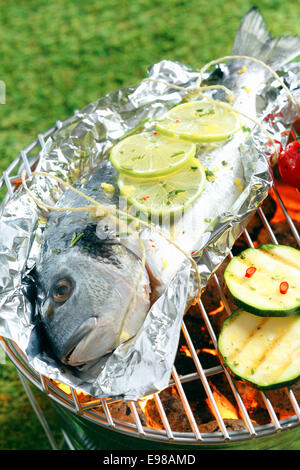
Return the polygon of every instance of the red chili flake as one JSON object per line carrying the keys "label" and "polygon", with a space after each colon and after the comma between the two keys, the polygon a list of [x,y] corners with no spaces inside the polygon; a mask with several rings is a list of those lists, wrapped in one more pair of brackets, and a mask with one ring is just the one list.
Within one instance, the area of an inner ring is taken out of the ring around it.
{"label": "red chili flake", "polygon": [[155,247],[155,245],[150,245],[153,247]]}
{"label": "red chili flake", "polygon": [[179,123],[180,121],[178,119],[174,122]]}
{"label": "red chili flake", "polygon": [[153,132],[153,135],[157,135],[157,132]]}
{"label": "red chili flake", "polygon": [[250,267],[248,268],[247,269],[245,275],[247,278],[251,278],[254,274],[256,272],[256,268],[254,267]]}
{"label": "red chili flake", "polygon": [[194,251],[190,253],[192,254],[192,255],[196,252]]}
{"label": "red chili flake", "polygon": [[274,121],[276,117],[276,113],[269,113],[264,119],[265,122],[267,122],[271,121],[272,124],[274,124]]}
{"label": "red chili flake", "polygon": [[282,294],[286,294],[289,288],[289,286],[288,282],[284,281],[285,282],[281,282],[280,285],[280,293]]}
{"label": "red chili flake", "polygon": [[146,196],[142,198],[144,199],[142,200],[146,200],[145,201],[150,198],[150,196]]}

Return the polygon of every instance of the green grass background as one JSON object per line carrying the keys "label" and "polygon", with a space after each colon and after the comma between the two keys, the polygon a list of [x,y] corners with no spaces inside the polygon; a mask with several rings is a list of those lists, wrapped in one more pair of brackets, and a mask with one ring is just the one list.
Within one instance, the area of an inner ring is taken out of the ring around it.
{"label": "green grass background", "polygon": [[[107,93],[121,87],[134,84],[145,77],[147,68],[154,63],[164,59],[179,61],[196,68],[213,59],[230,53],[236,31],[242,18],[253,5],[258,6],[267,23],[272,35],[300,35],[299,26],[300,3],[295,0],[258,0],[254,3],[247,0],[160,0],[59,0],[0,0],[0,79],[6,84],[6,103],[0,105],[0,171],[4,170],[17,155],[36,138],[37,134],[48,129],[58,120],[62,120],[90,102]],[[50,449],[49,443],[27,400],[13,364],[7,359],[5,364],[0,364],[0,449]],[[56,427],[51,410],[39,392],[38,399],[55,431]]]}

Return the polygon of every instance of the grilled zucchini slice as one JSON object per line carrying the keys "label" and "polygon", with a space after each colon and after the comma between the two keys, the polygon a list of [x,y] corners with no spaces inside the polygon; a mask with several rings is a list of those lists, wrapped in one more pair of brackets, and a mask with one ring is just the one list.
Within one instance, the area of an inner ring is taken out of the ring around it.
{"label": "grilled zucchini slice", "polygon": [[227,366],[236,378],[250,383],[258,389],[273,389],[290,385],[296,381],[300,375],[300,315],[291,315],[287,317],[262,317],[249,313],[242,309],[234,311],[224,322],[218,340],[218,349]]}
{"label": "grilled zucchini slice", "polygon": [[224,278],[229,291],[234,299],[237,306],[257,315],[268,316],[285,316],[296,313],[300,313],[300,251],[294,248],[283,245],[266,244],[256,248],[248,248],[239,255],[232,258],[227,267],[224,274]]}

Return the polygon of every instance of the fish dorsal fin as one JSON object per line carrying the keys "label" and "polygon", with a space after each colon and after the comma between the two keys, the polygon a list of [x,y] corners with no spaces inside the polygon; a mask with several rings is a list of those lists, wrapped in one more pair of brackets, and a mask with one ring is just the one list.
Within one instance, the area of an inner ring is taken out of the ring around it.
{"label": "fish dorsal fin", "polygon": [[240,55],[252,57],[259,59],[276,70],[297,57],[300,53],[300,37],[292,36],[284,36],[273,38],[267,30],[266,25],[260,12],[257,7],[253,7],[243,18],[236,34],[231,55]]}

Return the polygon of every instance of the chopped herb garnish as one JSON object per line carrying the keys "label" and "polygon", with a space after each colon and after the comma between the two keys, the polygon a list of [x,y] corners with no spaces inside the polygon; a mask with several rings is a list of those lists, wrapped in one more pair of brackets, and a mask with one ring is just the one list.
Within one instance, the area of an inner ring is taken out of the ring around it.
{"label": "chopped herb garnish", "polygon": [[191,166],[192,171],[193,170],[197,170],[198,166]]}
{"label": "chopped herb garnish", "polygon": [[174,190],[173,190],[169,192],[167,198],[168,196],[168,199],[172,198],[178,194],[184,192],[186,192],[186,190],[178,189]]}
{"label": "chopped herb garnish", "polygon": [[225,166],[229,163],[224,160],[222,162],[223,167],[224,166]]}
{"label": "chopped herb garnish", "polygon": [[196,112],[198,116],[199,117],[208,116],[206,115],[211,115],[215,114],[215,110],[213,108],[207,111],[202,110],[204,109],[197,109]]}
{"label": "chopped herb garnish", "polygon": [[211,219],[206,218],[203,220],[207,223],[210,223],[211,221]]}
{"label": "chopped herb garnish", "polygon": [[76,232],[74,232],[70,245],[71,248],[73,248],[77,242],[81,239],[84,234],[82,232],[81,234],[77,236]]}
{"label": "chopped herb garnish", "polygon": [[131,159],[133,161],[142,159],[146,156],[144,154],[142,155],[136,156]]}
{"label": "chopped herb garnish", "polygon": [[251,129],[250,128],[246,126],[242,126],[242,130],[245,132],[251,132]]}
{"label": "chopped herb garnish", "polygon": [[213,171],[206,169],[205,170],[206,177],[209,182],[213,182],[216,178],[216,177]]}
{"label": "chopped herb garnish", "polygon": [[185,190],[177,189],[179,190],[175,190],[175,195],[180,194],[178,193],[186,192],[186,190]]}
{"label": "chopped herb garnish", "polygon": [[167,195],[167,199],[168,199],[166,203],[168,205],[172,204],[171,203],[170,199],[171,200],[173,200],[175,196],[179,194],[179,193],[186,192],[186,190],[181,189],[177,189],[175,190],[169,191]]}

